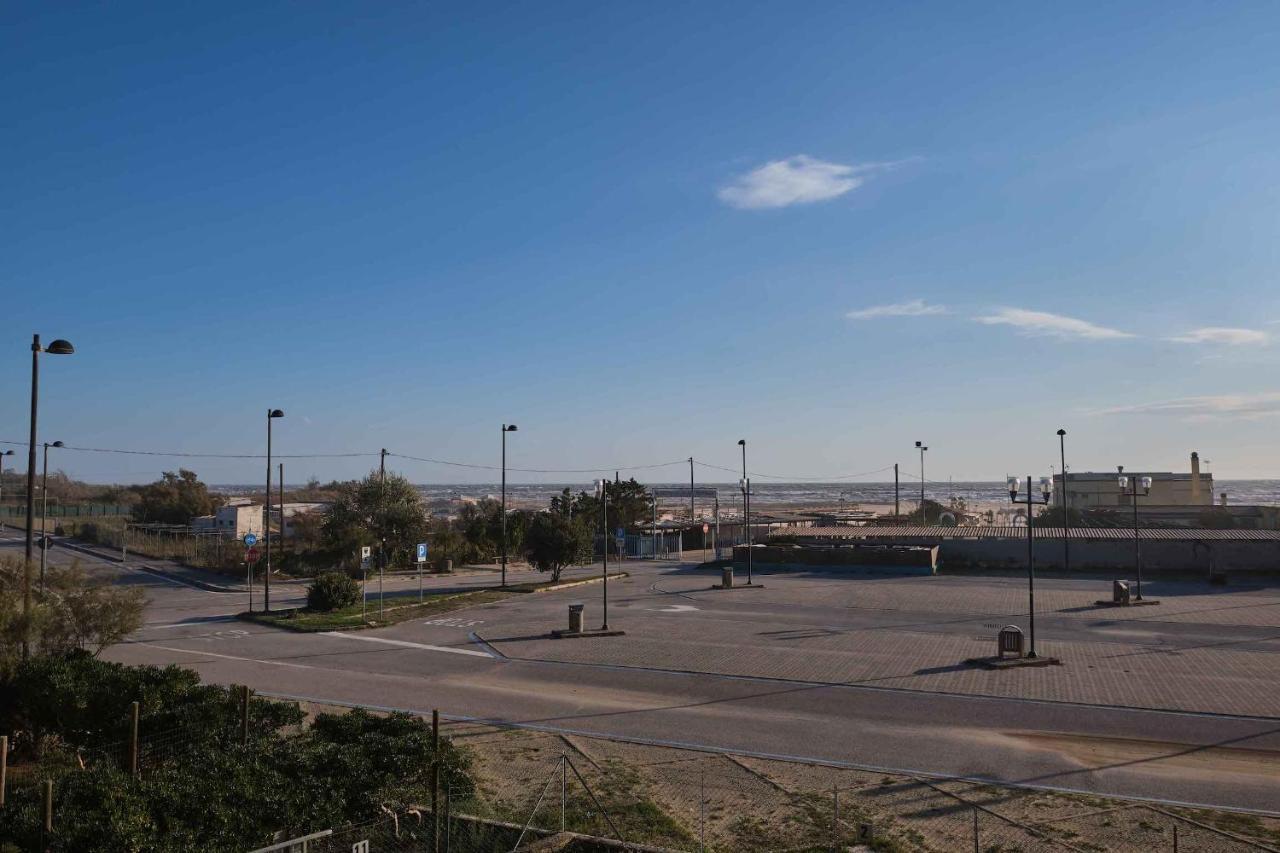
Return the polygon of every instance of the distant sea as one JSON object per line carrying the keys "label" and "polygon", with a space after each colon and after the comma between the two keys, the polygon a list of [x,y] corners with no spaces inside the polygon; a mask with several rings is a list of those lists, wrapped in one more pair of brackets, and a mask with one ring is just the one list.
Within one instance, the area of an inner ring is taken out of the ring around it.
{"label": "distant sea", "polygon": [[[835,505],[841,503],[892,504],[895,486],[892,482],[838,483],[775,482],[756,480],[752,483],[753,499],[757,504],[782,505]],[[943,502],[953,496],[962,498],[971,504],[1007,501],[1008,495],[1004,481],[956,481],[952,483],[930,481],[926,486],[926,497]],[[1219,493],[1226,491],[1230,504],[1280,504],[1280,480],[1214,480],[1215,504]],[[509,483],[507,487],[508,502],[521,507],[544,506],[565,488],[592,493],[593,485],[581,483]],[[478,499],[499,496],[501,486],[496,483],[476,484],[420,484],[418,488],[426,499],[436,501],[459,497]],[[717,487],[723,505],[730,506],[740,498],[737,481],[723,483],[697,482],[697,487]],[[919,498],[919,482],[904,478],[900,484],[900,499],[905,503]],[[216,491],[224,494],[261,490],[261,485],[229,484],[212,487]],[[685,482],[645,484],[650,487],[684,488],[689,484]]]}

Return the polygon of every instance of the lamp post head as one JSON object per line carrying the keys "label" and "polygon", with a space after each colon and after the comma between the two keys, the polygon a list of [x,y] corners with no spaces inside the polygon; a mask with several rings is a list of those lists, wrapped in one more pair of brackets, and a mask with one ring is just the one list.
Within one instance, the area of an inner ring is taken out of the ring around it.
{"label": "lamp post head", "polygon": [[1129,478],[1122,475],[1118,477],[1118,483],[1119,489],[1123,492],[1127,490],[1129,486]]}
{"label": "lamp post head", "polygon": [[56,339],[47,346],[43,348],[43,351],[50,354],[67,355],[74,354],[75,350],[73,345],[69,341],[62,339]]}
{"label": "lamp post head", "polygon": [[599,499],[605,498],[607,481],[602,479],[595,481],[595,497]]}
{"label": "lamp post head", "polygon": [[1011,501],[1015,500],[1019,491],[1020,485],[1019,478],[1011,476],[1007,478],[1007,485]]}
{"label": "lamp post head", "polygon": [[517,425],[513,424],[504,424],[502,428],[504,432],[509,432],[518,431]]}
{"label": "lamp post head", "polygon": [[1062,428],[1058,429],[1056,434],[1060,437],[1062,437],[1066,435],[1066,430]]}
{"label": "lamp post head", "polygon": [[268,412],[268,418],[281,418],[284,416],[284,412],[280,409],[273,409]]}
{"label": "lamp post head", "polygon": [[1040,477],[1040,484],[1042,495],[1047,504],[1052,493],[1052,482],[1050,478],[1046,477]]}
{"label": "lamp post head", "polygon": [[1153,483],[1153,478],[1149,476],[1143,476],[1140,481],[1144,494],[1149,494]]}
{"label": "lamp post head", "polygon": [[50,443],[47,442],[43,445],[47,448],[52,447],[57,448],[61,448],[65,446],[61,440]]}
{"label": "lamp post head", "polygon": [[739,439],[737,443],[738,445],[743,446],[745,447],[746,441],[745,443],[745,439]]}
{"label": "lamp post head", "polygon": [[0,451],[0,456],[10,456],[15,455],[14,451],[11,449],[8,450]]}

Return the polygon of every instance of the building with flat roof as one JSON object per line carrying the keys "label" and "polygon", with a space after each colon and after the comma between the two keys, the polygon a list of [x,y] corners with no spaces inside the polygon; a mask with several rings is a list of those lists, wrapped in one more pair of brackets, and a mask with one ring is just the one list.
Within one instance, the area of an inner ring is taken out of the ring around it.
{"label": "building with flat roof", "polygon": [[263,532],[263,506],[256,504],[246,505],[239,504],[222,506],[214,515],[202,516],[191,519],[190,526],[193,533],[218,533],[238,540],[250,532],[261,537]]}
{"label": "building with flat roof", "polygon": [[[1201,473],[1198,452],[1191,455],[1191,469],[1189,473],[1124,471],[1122,475],[1134,478],[1150,477],[1152,481],[1150,494],[1139,498],[1139,507],[1212,507],[1214,494],[1212,474]],[[1118,480],[1121,472],[1067,472],[1065,479],[1066,504],[1074,510],[1113,509],[1132,506],[1132,498],[1122,493]],[[1064,481],[1062,473],[1054,476],[1054,490],[1056,495],[1061,495]]]}

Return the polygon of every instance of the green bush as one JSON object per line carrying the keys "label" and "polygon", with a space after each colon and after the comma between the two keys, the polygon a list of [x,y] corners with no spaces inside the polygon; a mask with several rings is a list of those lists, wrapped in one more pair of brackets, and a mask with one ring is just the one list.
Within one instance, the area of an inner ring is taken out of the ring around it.
{"label": "green bush", "polygon": [[327,572],[318,576],[308,588],[307,604],[309,609],[316,611],[332,611],[352,605],[360,598],[360,589],[354,580],[345,574],[336,572]]}

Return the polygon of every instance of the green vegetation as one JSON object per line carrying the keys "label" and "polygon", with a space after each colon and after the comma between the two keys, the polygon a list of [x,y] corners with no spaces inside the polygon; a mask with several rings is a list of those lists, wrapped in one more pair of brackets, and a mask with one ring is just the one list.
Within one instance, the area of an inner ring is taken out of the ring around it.
{"label": "green vegetation", "polygon": [[592,547],[591,533],[582,522],[563,515],[551,513],[540,513],[534,517],[525,536],[524,549],[527,560],[537,571],[550,573],[552,582],[558,582],[563,569],[569,565],[589,561]]}
{"label": "green vegetation", "polygon": [[90,578],[76,562],[69,567],[48,566],[43,591],[32,578],[32,603],[29,624],[23,617],[24,559],[6,556],[0,559],[0,672],[14,663],[19,656],[24,635],[28,638],[32,651],[38,654],[61,654],[75,650],[87,651],[95,655],[103,648],[122,639],[140,627],[145,600],[141,590],[117,587]]}
{"label": "green vegetation", "polygon": [[206,485],[199,480],[195,472],[181,468],[178,473],[164,472],[159,480],[138,489],[138,500],[133,510],[133,521],[187,525],[193,517],[213,514],[220,504],[219,500],[210,494]]}
{"label": "green vegetation", "polygon": [[[248,743],[241,744],[238,691],[200,684],[197,674],[178,668],[128,667],[77,655],[26,660],[0,681],[0,729],[16,735],[10,766],[13,779],[6,808],[0,811],[0,835],[23,849],[141,851],[247,849],[269,843],[277,831],[287,836],[379,818],[382,808],[399,809],[428,800],[432,761],[439,759],[442,783],[463,796],[471,790],[465,759],[445,740],[435,753],[429,724],[403,713],[382,717],[359,711],[339,715],[321,714],[306,728],[297,705],[251,699]],[[121,768],[121,740],[127,736],[130,702],[141,702],[141,773],[136,779]],[[41,847],[41,798],[39,780],[53,780],[55,832]]]}
{"label": "green vegetation", "polygon": [[334,565],[344,566],[353,571],[359,568],[361,546],[385,547],[386,565],[393,565],[408,561],[416,544],[425,540],[428,527],[424,507],[419,492],[406,478],[390,472],[383,477],[375,470],[361,480],[341,484],[322,518],[320,529],[323,546],[330,556]]}
{"label": "green vegetation", "polygon": [[308,610],[320,612],[329,612],[353,605],[359,601],[361,593],[359,585],[351,578],[345,574],[336,572],[327,572],[318,576],[308,588],[307,601]]}

